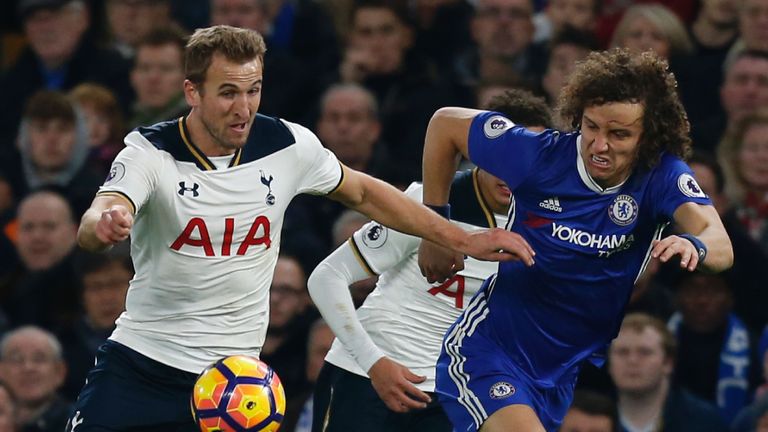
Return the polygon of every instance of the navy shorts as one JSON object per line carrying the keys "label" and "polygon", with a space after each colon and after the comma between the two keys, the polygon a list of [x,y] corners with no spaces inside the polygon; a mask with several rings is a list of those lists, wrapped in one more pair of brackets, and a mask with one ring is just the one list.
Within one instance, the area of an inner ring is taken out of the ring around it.
{"label": "navy shorts", "polygon": [[109,340],[99,348],[95,367],[89,372],[86,383],[75,403],[67,425],[67,432],[123,431],[170,432],[200,432],[191,415],[190,398],[197,375],[192,373],[173,368],[153,360],[119,343]]}
{"label": "navy shorts", "polygon": [[477,323],[467,319],[466,311],[448,331],[437,363],[436,376],[436,390],[443,408],[458,432],[477,431],[492,414],[506,406],[519,404],[531,407],[547,431],[557,431],[572,401],[577,378],[578,368],[566,372],[561,380],[563,384],[553,387],[542,387],[520,370],[515,363],[492,342],[487,340],[482,333],[474,331]]}
{"label": "navy shorts", "polygon": [[313,403],[313,419],[312,428],[313,432],[347,432],[354,431],[377,432],[452,432],[452,426],[434,394],[430,394],[432,400],[425,408],[402,413],[392,412],[379,397],[369,379],[350,372],[329,363],[325,362],[317,380]]}

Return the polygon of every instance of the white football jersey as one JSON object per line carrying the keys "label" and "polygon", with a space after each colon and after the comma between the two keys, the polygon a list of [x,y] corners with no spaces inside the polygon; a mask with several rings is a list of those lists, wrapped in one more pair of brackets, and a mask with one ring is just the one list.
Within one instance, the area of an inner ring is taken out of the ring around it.
{"label": "white football jersey", "polygon": [[[389,229],[376,222],[370,222],[355,233],[348,241],[362,265],[372,274],[380,275],[376,287],[357,311],[357,315],[363,327],[385,355],[407,367],[416,374],[426,376],[427,380],[415,386],[424,391],[435,391],[435,365],[439,355],[444,334],[462,312],[471,298],[480,288],[484,280],[496,272],[499,263],[477,260],[470,257],[465,260],[465,269],[443,284],[429,284],[421,273],[417,261],[420,238]],[[460,173],[456,176],[451,189],[452,222],[469,231],[506,225],[506,216],[493,214],[480,193],[477,183],[477,170]],[[363,376],[368,376],[347,353],[340,341],[336,339],[326,357],[326,361],[353,373]],[[411,198],[422,202],[422,184],[413,183],[406,192]]]}
{"label": "white football jersey", "polygon": [[125,139],[126,147],[119,153],[99,194],[118,194],[128,199],[134,207],[135,217],[131,235],[131,254],[136,271],[127,295],[126,310],[119,318],[112,339],[164,364],[196,374],[221,357],[236,354],[259,355],[267,330],[269,318],[269,291],[279,251],[281,229],[286,208],[294,196],[301,193],[328,194],[342,183],[342,171],[338,161],[308,129],[296,124],[257,114],[246,145],[232,156],[208,158],[190,141],[184,118],[131,132]]}

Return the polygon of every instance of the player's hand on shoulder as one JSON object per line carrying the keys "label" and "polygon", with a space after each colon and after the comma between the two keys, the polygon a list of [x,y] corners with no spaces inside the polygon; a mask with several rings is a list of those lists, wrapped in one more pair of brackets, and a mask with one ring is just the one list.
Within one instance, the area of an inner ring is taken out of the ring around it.
{"label": "player's hand on shoulder", "polygon": [[416,375],[404,366],[386,357],[382,357],[374,363],[368,372],[372,385],[379,396],[389,409],[400,413],[415,409],[425,408],[430,399],[428,395],[413,385],[413,383],[422,383],[427,377]]}
{"label": "player's hand on shoulder", "polygon": [[106,244],[112,245],[124,240],[129,236],[131,228],[133,224],[133,215],[124,205],[116,204],[102,211],[101,217],[96,226],[95,234],[100,241]]}
{"label": "player's hand on shoulder", "polygon": [[442,282],[454,276],[454,274],[464,269],[464,255],[460,253],[426,240],[422,240],[419,249],[418,263],[422,273],[426,278],[429,283]]}
{"label": "player's hand on shoulder", "polygon": [[699,263],[699,256],[696,248],[691,241],[676,235],[671,235],[661,240],[654,240],[652,250],[652,257],[666,263],[674,257],[679,255],[680,261],[680,267],[689,271],[695,271]]}
{"label": "player's hand on shoulder", "polygon": [[493,228],[491,229],[478,231],[470,233],[470,239],[468,247],[467,254],[477,259],[491,261],[509,261],[516,260],[523,261],[527,266],[531,266],[535,263],[534,260],[535,252],[526,240],[519,234],[499,228]]}

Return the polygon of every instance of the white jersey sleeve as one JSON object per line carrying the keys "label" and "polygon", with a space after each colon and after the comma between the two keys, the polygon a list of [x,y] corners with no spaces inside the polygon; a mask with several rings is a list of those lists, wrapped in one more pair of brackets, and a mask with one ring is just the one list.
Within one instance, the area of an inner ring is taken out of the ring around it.
{"label": "white jersey sleeve", "polygon": [[120,195],[128,199],[134,207],[134,213],[138,212],[147,201],[157,185],[159,174],[163,171],[164,158],[160,157],[159,151],[138,132],[134,131],[127,135],[125,139],[126,147],[119,152],[112,164],[108,176],[97,193],[101,195],[115,194]]}
{"label": "white jersey sleeve", "polygon": [[[376,222],[371,222],[357,231],[350,240],[341,246],[319,264],[308,280],[308,288],[312,299],[351,359],[355,361],[360,370],[367,372],[374,363],[384,355],[364,329],[355,312],[349,289],[350,284],[366,278],[372,273],[382,273],[392,268],[417,251],[419,243],[419,238],[388,229]],[[412,198],[421,199],[420,187],[412,185],[406,192]]]}
{"label": "white jersey sleeve", "polygon": [[302,173],[301,180],[297,193],[326,194],[333,192],[343,182],[341,166],[335,155],[329,150],[323,147],[316,135],[306,128],[294,123],[284,122],[294,135],[297,143],[300,147],[297,153],[299,157],[295,169]]}
{"label": "white jersey sleeve", "polygon": [[[421,238],[390,229],[373,220],[354,233],[351,240],[357,257],[365,268],[372,274],[381,274],[395,266],[417,252]],[[422,185],[417,183],[413,183],[404,191],[409,197],[419,202],[422,200]]]}

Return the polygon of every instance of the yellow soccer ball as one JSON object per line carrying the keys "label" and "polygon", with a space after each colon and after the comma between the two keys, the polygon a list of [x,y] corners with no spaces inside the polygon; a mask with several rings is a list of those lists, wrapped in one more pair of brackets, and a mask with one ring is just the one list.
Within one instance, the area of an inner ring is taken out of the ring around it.
{"label": "yellow soccer ball", "polygon": [[211,365],[200,374],[195,384],[191,398],[192,413],[202,432],[273,432],[278,430],[284,416],[286,403],[284,391],[278,375],[265,363],[253,357],[238,355],[224,358]]}

